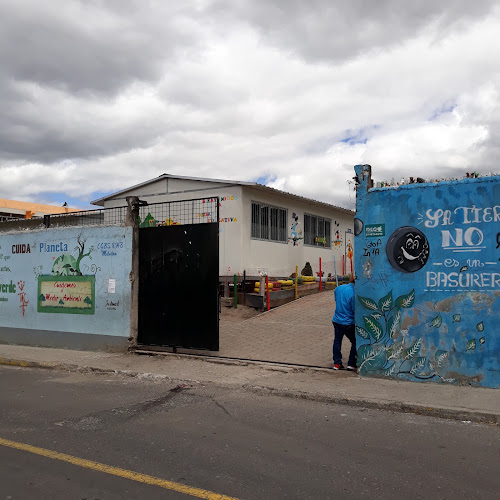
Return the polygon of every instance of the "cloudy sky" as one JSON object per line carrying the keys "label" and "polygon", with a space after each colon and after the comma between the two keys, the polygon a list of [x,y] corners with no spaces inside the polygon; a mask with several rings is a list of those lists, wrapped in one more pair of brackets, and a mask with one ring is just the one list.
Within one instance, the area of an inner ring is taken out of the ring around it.
{"label": "cloudy sky", "polygon": [[371,163],[375,180],[400,180],[402,176],[420,176],[427,179],[460,177],[473,170],[483,174],[500,172],[500,8],[497,2],[485,0],[376,0],[198,0],[194,1],[142,0],[0,0],[0,197],[87,208],[89,201],[164,173],[252,181],[353,209],[353,164]]}

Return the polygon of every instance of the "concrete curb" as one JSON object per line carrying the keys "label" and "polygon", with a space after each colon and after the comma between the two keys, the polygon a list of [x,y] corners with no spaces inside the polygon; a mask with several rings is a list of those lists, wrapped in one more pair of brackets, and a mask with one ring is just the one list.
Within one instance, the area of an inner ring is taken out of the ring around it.
{"label": "concrete curb", "polygon": [[423,405],[394,402],[382,402],[359,398],[358,399],[341,397],[333,395],[327,396],[296,391],[281,390],[267,387],[245,386],[245,388],[253,392],[263,394],[270,394],[283,397],[297,398],[320,402],[329,403],[395,412],[408,413],[453,420],[467,421],[500,425],[500,415],[496,414],[472,410],[432,407]]}
{"label": "concrete curb", "polygon": [[[302,399],[312,401],[344,405],[395,412],[409,413],[440,418],[500,425],[500,415],[481,411],[436,407],[408,403],[376,401],[360,398],[349,398],[332,395],[317,394],[290,389],[286,390],[248,384],[236,386],[256,394]],[[0,365],[27,368],[38,368],[81,373],[88,373],[107,374],[156,380],[167,380],[177,383],[202,384],[203,382],[196,380],[174,378],[164,374],[145,373],[129,370],[118,370],[71,364],[33,361],[5,358],[0,357]],[[235,387],[235,384],[219,383],[220,387]]]}

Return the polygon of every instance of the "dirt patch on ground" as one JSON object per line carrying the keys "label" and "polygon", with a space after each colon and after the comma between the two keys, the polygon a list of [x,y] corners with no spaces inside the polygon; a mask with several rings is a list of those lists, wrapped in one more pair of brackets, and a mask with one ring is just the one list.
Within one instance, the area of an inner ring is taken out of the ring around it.
{"label": "dirt patch on ground", "polygon": [[252,307],[238,305],[236,309],[233,307],[226,307],[224,305],[221,309],[220,319],[220,323],[231,323],[240,322],[261,314],[261,311]]}

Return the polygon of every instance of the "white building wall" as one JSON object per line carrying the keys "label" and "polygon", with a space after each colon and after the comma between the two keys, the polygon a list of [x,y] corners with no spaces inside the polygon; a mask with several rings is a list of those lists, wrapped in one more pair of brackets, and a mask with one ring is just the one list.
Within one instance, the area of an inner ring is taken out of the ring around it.
{"label": "white building wall", "polygon": [[[350,260],[346,258],[347,250],[347,243],[353,245],[353,215],[348,213],[318,204],[291,198],[285,195],[270,193],[249,187],[244,187],[242,204],[244,227],[242,228],[243,236],[242,241],[243,265],[247,274],[252,275],[265,272],[273,276],[288,276],[295,271],[295,265],[300,273],[306,262],[310,262],[314,274],[319,271],[319,259],[322,258],[322,272],[334,274],[334,259],[336,263],[337,274],[342,274],[343,255],[347,262],[346,273],[350,272]],[[282,243],[260,240],[251,238],[251,205],[252,201],[264,203],[287,209],[287,221],[288,243]],[[331,220],[331,234],[332,240],[330,248],[311,246],[304,244],[304,213],[327,218]],[[294,242],[292,238],[292,226],[294,226],[298,239]],[[297,221],[293,217],[293,213],[297,216]]]}
{"label": "white building wall", "polygon": [[215,196],[216,190],[229,186],[221,183],[166,178],[137,187],[125,192],[108,200],[104,204],[105,208],[118,207],[126,206],[126,197],[131,196],[137,196],[149,203],[158,203],[166,200],[164,195],[179,195],[174,200],[183,199],[188,199]]}
{"label": "white building wall", "polygon": [[[322,271],[334,275],[334,256],[338,275],[343,274],[343,257],[346,262],[346,273],[350,273],[350,261],[347,257],[348,251],[347,244],[353,244],[353,215],[334,208],[288,196],[247,186],[177,179],[162,180],[128,191],[115,198],[105,202],[105,208],[125,206],[125,196],[137,196],[151,204],[190,199],[220,197],[219,216],[219,275],[243,274],[244,270],[249,275],[258,275],[261,271],[273,276],[290,276],[298,265],[299,274],[306,262],[310,262],[314,273],[319,272],[319,258],[322,258]],[[251,238],[251,201],[270,204],[287,210],[287,229],[288,241],[284,243],[265,241]],[[304,213],[331,219],[331,234],[332,240],[330,248],[310,246],[304,244]],[[295,228],[298,238],[294,243],[292,236],[292,226],[297,222]],[[291,217],[295,213],[297,221]]]}
{"label": "white building wall", "polygon": [[181,179],[175,178],[166,178],[167,186],[167,192],[169,193],[184,192],[188,193],[192,191],[198,191],[209,190],[226,187],[228,185],[224,183],[212,182],[214,181],[208,182],[196,180]]}

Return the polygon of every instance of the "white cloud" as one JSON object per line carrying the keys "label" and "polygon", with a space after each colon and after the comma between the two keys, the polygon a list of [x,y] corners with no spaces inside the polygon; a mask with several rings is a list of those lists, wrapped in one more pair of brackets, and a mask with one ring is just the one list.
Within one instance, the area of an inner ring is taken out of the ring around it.
{"label": "white cloud", "polygon": [[[130,0],[101,6],[95,3],[82,14],[82,4],[73,0],[58,12],[52,4],[30,11],[27,3],[6,2],[2,9],[4,26],[10,21],[9,32],[30,28],[33,34],[11,54],[0,51],[0,197],[37,199],[59,191],[87,202],[97,192],[118,190],[164,173],[246,180],[269,178],[273,187],[352,208],[354,200],[351,182],[355,163],[370,163],[377,180],[403,176],[438,177],[459,176],[472,169],[486,174],[495,170],[500,147],[499,103],[500,63],[494,52],[500,37],[500,9],[490,10],[491,2],[451,2],[446,9],[430,2],[402,8],[400,2],[385,1],[379,10],[367,11],[365,3],[354,1],[342,9],[317,1],[304,18],[303,2],[289,2],[287,12],[280,11],[281,2],[199,2],[173,7],[158,1],[145,4]],[[359,19],[359,25],[340,22]]]}

